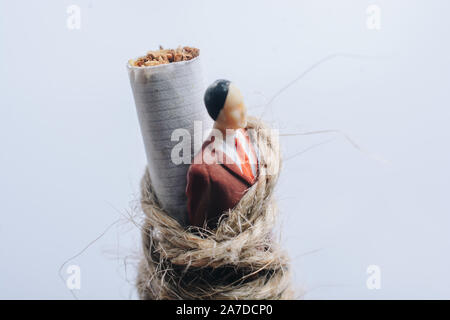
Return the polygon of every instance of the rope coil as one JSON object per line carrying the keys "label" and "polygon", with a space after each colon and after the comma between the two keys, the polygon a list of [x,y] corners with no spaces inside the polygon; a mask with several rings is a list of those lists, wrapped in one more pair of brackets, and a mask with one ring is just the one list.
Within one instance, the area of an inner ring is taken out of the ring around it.
{"label": "rope coil", "polygon": [[274,239],[273,230],[276,222],[277,210],[272,194],[278,178],[281,162],[279,150],[278,137],[260,121],[254,118],[249,118],[247,128],[249,134],[254,134],[258,145],[260,160],[258,180],[249,188],[238,204],[221,217],[218,227],[214,230],[193,227],[185,228],[161,209],[151,183],[150,176],[147,169],[141,183],[141,206],[145,216],[142,232],[143,254],[138,270],[137,287],[141,299],[292,299],[294,294],[291,285],[289,258]]}

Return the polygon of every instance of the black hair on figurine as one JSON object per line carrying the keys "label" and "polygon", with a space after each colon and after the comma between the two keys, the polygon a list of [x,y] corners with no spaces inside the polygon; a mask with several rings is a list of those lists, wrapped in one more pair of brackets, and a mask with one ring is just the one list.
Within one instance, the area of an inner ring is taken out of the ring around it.
{"label": "black hair on figurine", "polygon": [[204,102],[206,106],[208,113],[215,122],[220,112],[224,106],[225,101],[227,96],[230,83],[230,81],[222,79],[218,79],[207,88],[204,97]]}

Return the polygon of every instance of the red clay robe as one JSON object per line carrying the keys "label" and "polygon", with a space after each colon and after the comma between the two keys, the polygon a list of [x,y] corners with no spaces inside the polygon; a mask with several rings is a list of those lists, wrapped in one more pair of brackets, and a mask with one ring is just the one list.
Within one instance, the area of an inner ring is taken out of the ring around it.
{"label": "red clay robe", "polygon": [[[224,153],[222,148],[216,148],[213,143],[214,139],[210,139],[204,143],[200,152],[195,156],[193,164],[190,165],[187,176],[187,184],[186,193],[188,201],[188,216],[190,225],[202,227],[206,220],[207,226],[212,229],[216,227],[218,220],[223,213],[232,208],[238,203],[248,188],[252,186],[256,181],[257,169],[257,156],[252,142],[248,139],[246,147],[253,164],[256,168],[253,173],[246,166],[249,168],[249,164],[244,163],[243,159],[247,160],[247,156],[241,154],[241,147],[229,148]],[[212,159],[208,161],[203,158],[206,153],[210,154]],[[242,132],[248,137],[243,129]]]}

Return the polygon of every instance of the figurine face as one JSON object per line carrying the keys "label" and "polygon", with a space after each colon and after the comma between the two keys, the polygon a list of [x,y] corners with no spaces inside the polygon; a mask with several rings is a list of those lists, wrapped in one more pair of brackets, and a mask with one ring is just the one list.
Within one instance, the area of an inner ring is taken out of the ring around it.
{"label": "figurine face", "polygon": [[230,83],[227,96],[225,101],[224,106],[220,112],[216,120],[216,126],[225,129],[234,129],[245,128],[247,124],[246,113],[246,108],[244,102],[243,97],[239,89],[232,83]]}

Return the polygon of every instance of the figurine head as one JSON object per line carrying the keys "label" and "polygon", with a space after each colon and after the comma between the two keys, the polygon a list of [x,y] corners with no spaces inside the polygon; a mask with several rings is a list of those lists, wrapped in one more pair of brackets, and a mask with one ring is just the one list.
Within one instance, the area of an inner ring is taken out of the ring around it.
{"label": "figurine head", "polygon": [[210,85],[207,89],[204,96],[204,100],[208,113],[215,122],[215,128],[222,129],[220,130],[245,128],[247,124],[246,113],[246,108],[244,104],[243,97],[239,89],[234,84],[227,80],[219,79]]}

